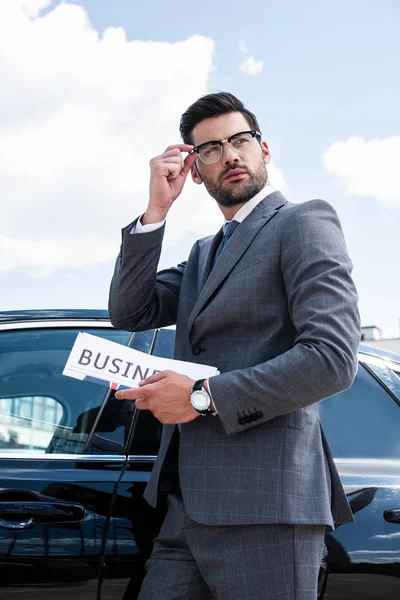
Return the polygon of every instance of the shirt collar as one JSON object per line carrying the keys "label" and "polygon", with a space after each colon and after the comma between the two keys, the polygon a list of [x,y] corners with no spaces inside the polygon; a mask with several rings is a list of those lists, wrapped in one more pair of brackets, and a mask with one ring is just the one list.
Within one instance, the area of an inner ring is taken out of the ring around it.
{"label": "shirt collar", "polygon": [[[234,216],[232,220],[234,220],[240,223],[244,220],[261,201],[267,196],[276,191],[274,187],[268,183],[267,183],[265,187],[261,190],[241,207]],[[229,222],[226,218],[223,224]]]}

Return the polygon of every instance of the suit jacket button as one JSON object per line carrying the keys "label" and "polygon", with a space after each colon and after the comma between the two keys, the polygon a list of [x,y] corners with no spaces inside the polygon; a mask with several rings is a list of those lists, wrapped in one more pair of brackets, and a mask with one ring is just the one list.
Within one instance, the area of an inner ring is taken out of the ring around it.
{"label": "suit jacket button", "polygon": [[247,422],[246,421],[245,417],[240,417],[238,420],[239,424],[243,425]]}
{"label": "suit jacket button", "polygon": [[255,417],[258,419],[263,417],[263,412],[259,411],[258,410],[255,414]]}
{"label": "suit jacket button", "polygon": [[193,354],[197,356],[201,353],[203,349],[202,348],[199,344],[195,344],[192,348],[192,350]]}

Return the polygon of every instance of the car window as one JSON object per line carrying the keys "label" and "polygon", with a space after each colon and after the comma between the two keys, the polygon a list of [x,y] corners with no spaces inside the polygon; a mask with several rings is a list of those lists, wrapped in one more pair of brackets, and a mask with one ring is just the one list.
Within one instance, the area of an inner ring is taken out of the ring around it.
{"label": "car window", "polygon": [[175,329],[160,329],[155,341],[154,348],[152,354],[155,356],[166,358],[173,358],[174,345],[175,337]]}
{"label": "car window", "polygon": [[[99,409],[109,390],[105,387],[63,376],[62,372],[77,335],[83,329],[65,328],[28,329],[22,330],[0,331],[0,451],[12,453],[30,452],[45,453],[80,453],[84,450],[96,420],[100,427],[97,449],[90,451],[97,453],[109,452],[110,448],[117,453],[123,452],[123,412],[108,409],[107,419],[97,420]],[[109,328],[89,328],[86,332],[126,345],[131,334]],[[148,348],[147,337],[142,346]]]}
{"label": "car window", "polygon": [[365,366],[366,369],[374,374],[382,384],[392,395],[400,405],[400,380],[396,374],[399,370],[399,363],[392,361],[390,357],[365,354],[361,354],[361,361]]}
{"label": "car window", "polygon": [[360,363],[355,381],[350,389],[320,402],[320,414],[323,428],[334,458],[400,458],[400,407],[392,397],[364,366]]}
{"label": "car window", "polygon": [[44,396],[16,396],[16,397],[0,399],[0,451],[9,450],[16,452],[28,449],[36,451],[43,451],[49,444],[56,426],[60,423],[63,413],[62,405],[53,398]]}
{"label": "car window", "polygon": [[[150,411],[138,411],[134,434],[130,449],[130,455],[140,455],[153,456],[157,455],[161,439],[162,425],[155,419]],[[175,333],[175,329],[161,329],[158,333],[155,339],[154,346],[152,350],[152,355],[166,358],[172,358],[173,356]]]}

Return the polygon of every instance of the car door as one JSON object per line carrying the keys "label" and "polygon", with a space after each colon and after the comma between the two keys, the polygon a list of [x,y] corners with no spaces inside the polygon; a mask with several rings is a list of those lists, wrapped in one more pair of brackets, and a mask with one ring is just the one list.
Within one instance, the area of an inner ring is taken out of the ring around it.
{"label": "car door", "polygon": [[59,321],[53,322],[8,325],[0,331],[0,597],[21,600],[28,592],[32,599],[51,600],[62,591],[62,598],[96,599],[106,528],[115,487],[123,473],[127,462],[126,452],[133,421],[134,407],[131,402],[120,402],[115,399],[111,390],[101,386],[64,377],[62,371],[78,332],[85,331],[125,345],[131,337],[133,347],[148,352],[152,349],[154,335],[152,331],[133,335],[115,330],[106,321],[102,326],[97,323],[75,323]]}
{"label": "car door", "polygon": [[[321,582],[321,597],[333,600],[353,600],[358,597],[367,600],[394,600],[400,598],[400,379],[382,358],[360,354],[358,372],[351,389],[320,402],[320,412],[322,424],[354,514],[355,523],[342,525],[326,535],[325,576]],[[400,373],[400,364],[396,367]]]}
{"label": "car door", "polygon": [[[166,511],[165,498],[161,498],[156,509],[151,508],[143,498],[143,493],[155,461],[160,443],[162,426],[149,411],[136,411],[129,446],[129,453],[126,468],[120,479],[114,496],[107,529],[101,581],[101,600],[116,599],[133,600],[137,597],[145,571],[144,567],[153,547],[153,540],[157,535]],[[174,329],[164,329],[156,332],[151,353],[158,357],[172,358],[175,333]]]}

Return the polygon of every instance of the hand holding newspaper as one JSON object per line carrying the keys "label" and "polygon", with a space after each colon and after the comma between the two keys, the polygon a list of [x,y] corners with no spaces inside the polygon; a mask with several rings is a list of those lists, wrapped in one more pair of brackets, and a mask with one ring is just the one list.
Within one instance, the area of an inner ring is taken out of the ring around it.
{"label": "hand holding newspaper", "polygon": [[114,390],[138,387],[140,381],[153,374],[166,370],[171,370],[189,377],[195,380],[206,378],[219,374],[217,368],[206,365],[171,359],[156,357],[105,339],[100,337],[85,333],[79,333],[63,370],[63,375],[109,387]]}

